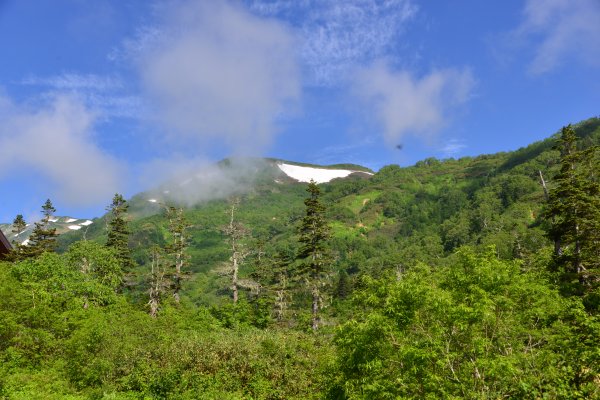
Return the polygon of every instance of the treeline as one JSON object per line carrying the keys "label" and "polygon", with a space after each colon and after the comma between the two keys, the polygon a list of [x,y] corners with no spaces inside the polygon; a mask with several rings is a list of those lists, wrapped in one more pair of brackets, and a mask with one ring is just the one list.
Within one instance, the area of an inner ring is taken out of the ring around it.
{"label": "treeline", "polygon": [[[594,120],[575,128],[565,127],[551,144],[536,145],[514,153],[444,161],[429,159],[409,168],[385,167],[370,179],[347,179],[320,186],[259,187],[254,193],[188,210],[164,204],[161,214],[135,219],[128,217],[130,204],[116,194],[103,221],[106,229],[54,253],[56,238],[46,224],[55,211],[50,201],[44,205],[44,218],[26,246],[17,245],[9,260],[0,265],[0,398],[244,398],[267,399],[312,398],[351,399],[420,398],[600,398],[600,269],[600,205],[599,154],[600,124]],[[16,218],[15,230],[22,229],[22,218]],[[579,141],[575,133],[584,130],[585,138]]]}

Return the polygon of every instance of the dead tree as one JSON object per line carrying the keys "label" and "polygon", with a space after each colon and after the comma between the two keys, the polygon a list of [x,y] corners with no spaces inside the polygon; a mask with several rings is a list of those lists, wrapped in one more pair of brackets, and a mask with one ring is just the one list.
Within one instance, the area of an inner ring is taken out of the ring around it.
{"label": "dead tree", "polygon": [[224,228],[224,232],[228,237],[229,248],[231,252],[230,263],[231,288],[233,295],[233,300],[234,304],[238,302],[239,296],[239,289],[240,285],[239,278],[239,268],[248,254],[248,253],[244,248],[243,239],[247,237],[249,231],[240,223],[235,221],[235,214],[240,202],[239,198],[233,198],[230,202],[230,207],[228,212],[229,216],[229,224]]}
{"label": "dead tree", "polygon": [[150,315],[155,319],[160,308],[161,302],[168,287],[170,286],[169,281],[166,275],[166,270],[161,249],[156,246],[152,248],[151,255],[151,263],[150,286],[148,293],[149,297],[148,305],[150,309]]}
{"label": "dead tree", "polygon": [[180,299],[181,282],[183,277],[184,269],[189,263],[189,257],[186,253],[188,240],[187,229],[191,227],[187,222],[184,216],[182,208],[177,208],[170,206],[166,208],[167,210],[167,216],[169,223],[169,231],[172,237],[172,242],[166,248],[167,255],[172,259],[173,293],[173,297],[178,304]]}

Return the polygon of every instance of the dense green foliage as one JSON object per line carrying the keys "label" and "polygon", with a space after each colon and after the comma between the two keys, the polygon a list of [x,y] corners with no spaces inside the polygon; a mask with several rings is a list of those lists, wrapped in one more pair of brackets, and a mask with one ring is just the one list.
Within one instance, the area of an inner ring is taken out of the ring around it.
{"label": "dense green foliage", "polygon": [[107,208],[109,214],[106,246],[115,250],[122,267],[124,271],[129,272],[133,267],[133,261],[131,255],[131,251],[129,247],[129,230],[127,216],[128,205],[125,199],[119,194],[115,194],[111,203]]}
{"label": "dense green foliage", "polygon": [[570,126],[563,129],[557,146],[561,153],[559,173],[555,177],[556,185],[550,193],[546,214],[550,221],[549,236],[555,243],[555,267],[560,273],[564,289],[569,293],[591,295],[591,301],[598,303],[598,294],[595,293],[600,281],[600,214],[600,182],[597,175],[600,168],[600,149],[596,146],[581,150],[577,150],[577,138],[574,130]]}
{"label": "dense green foliage", "polygon": [[[600,320],[596,317],[587,317],[580,301],[567,301],[537,272],[523,272],[519,262],[498,260],[492,247],[479,256],[467,249],[460,250],[450,266],[436,269],[421,264],[402,274],[378,281],[365,279],[365,286],[355,298],[356,318],[340,326],[335,340],[338,350],[334,384],[330,390],[330,398],[490,398],[593,398],[599,395],[598,374],[600,339]],[[578,340],[587,340],[582,346]]]}
{"label": "dense green foliage", "polygon": [[[23,260],[0,263],[0,398],[18,399],[79,398],[270,399],[317,398],[346,399],[427,398],[600,398],[600,293],[597,283],[599,200],[597,171],[600,122],[596,117],[516,152],[448,160],[426,159],[407,169],[391,164],[370,177],[360,174],[318,186],[298,184],[283,180],[278,169],[261,164],[252,189],[241,194],[233,209],[225,198],[183,208],[178,204],[149,203],[147,193],[131,198],[119,240],[132,255],[127,267],[106,229],[115,218],[114,209],[84,231],[60,236],[60,254],[48,252]],[[314,283],[318,282],[319,331],[313,331]],[[230,226],[245,227],[232,247]],[[315,268],[311,263],[315,249],[327,258]],[[160,291],[154,309],[148,307],[154,288]],[[234,288],[229,270],[235,259],[237,275]],[[117,201],[118,210],[124,211],[124,199]]]}

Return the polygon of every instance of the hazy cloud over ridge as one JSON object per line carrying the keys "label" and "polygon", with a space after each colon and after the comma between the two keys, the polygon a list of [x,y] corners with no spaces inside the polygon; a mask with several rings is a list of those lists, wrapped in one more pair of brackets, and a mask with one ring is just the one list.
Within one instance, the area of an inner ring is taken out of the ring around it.
{"label": "hazy cloud over ridge", "polygon": [[50,103],[32,108],[20,107],[5,97],[0,97],[0,116],[4,122],[0,125],[0,174],[17,173],[22,169],[34,170],[42,176],[48,177],[52,184],[52,193],[47,194],[73,205],[84,205],[97,204],[99,199],[108,199],[117,191],[120,173],[119,164],[116,160],[104,153],[94,142],[92,132],[95,115],[72,96],[56,96]]}
{"label": "hazy cloud over ridge", "polygon": [[193,1],[182,3],[174,10],[169,10],[161,26],[149,31],[152,37],[145,37],[136,57],[143,83],[155,106],[157,115],[171,135],[185,142],[216,140],[229,146],[238,154],[252,154],[258,152],[271,142],[277,131],[277,120],[299,100],[301,91],[300,80],[293,51],[294,39],[281,23],[255,16],[245,10],[220,2]]}
{"label": "hazy cloud over ridge", "polygon": [[381,125],[386,142],[393,146],[407,134],[418,134],[430,137],[443,127],[448,121],[447,111],[466,102],[470,95],[475,81],[469,70],[462,70],[450,69],[434,71],[427,75],[419,78],[406,71],[393,71],[389,66],[382,62],[378,62],[369,67],[360,69],[356,74],[354,86],[354,92],[364,103],[368,110],[373,112],[377,123]]}

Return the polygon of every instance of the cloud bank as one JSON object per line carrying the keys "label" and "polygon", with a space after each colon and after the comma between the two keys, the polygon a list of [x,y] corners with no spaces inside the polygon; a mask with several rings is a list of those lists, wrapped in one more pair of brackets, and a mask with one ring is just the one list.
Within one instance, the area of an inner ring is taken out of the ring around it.
{"label": "cloud bank", "polygon": [[0,176],[18,173],[22,170],[32,170],[51,181],[51,196],[70,204],[79,206],[94,205],[101,199],[107,200],[116,192],[119,186],[120,169],[117,161],[103,152],[94,142],[93,134],[94,114],[73,97],[62,95],[54,98],[48,103],[33,108],[15,105],[11,100],[5,97],[0,97],[0,116],[3,122],[0,126]]}
{"label": "cloud bank", "polygon": [[448,120],[448,111],[466,102],[470,96],[474,83],[473,77],[469,70],[459,70],[451,69],[435,71],[425,76],[419,78],[406,71],[393,71],[389,66],[382,62],[378,62],[369,67],[360,69],[357,73],[354,82],[354,93],[374,115],[377,122],[382,128],[385,140],[390,145],[395,145],[406,135],[418,135],[430,137],[444,127]]}
{"label": "cloud bank", "polygon": [[600,2],[596,0],[528,0],[524,9],[524,19],[520,27],[512,34],[518,38],[529,40],[539,40],[539,44],[535,45],[534,57],[529,66],[530,72],[534,74],[542,74],[550,71],[562,64],[568,64],[574,61],[600,67]]}
{"label": "cloud bank", "polygon": [[173,10],[167,10],[165,18],[157,28],[148,30],[137,47],[135,56],[144,87],[155,107],[156,116],[173,138],[187,144],[208,144],[213,141],[227,145],[237,154],[256,154],[271,142],[277,131],[277,121],[299,100],[301,92],[300,78],[294,55],[294,39],[281,23],[255,16],[243,9],[220,2],[193,1],[182,3]]}
{"label": "cloud bank", "polygon": [[260,158],[231,158],[224,162],[217,164],[213,162],[181,158],[173,160],[158,160],[146,165],[142,173],[146,180],[156,186],[156,182],[163,182],[157,189],[153,189],[150,194],[153,198],[188,206],[215,199],[222,199],[247,193],[260,178],[260,174],[268,174],[273,167],[268,161]]}

